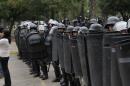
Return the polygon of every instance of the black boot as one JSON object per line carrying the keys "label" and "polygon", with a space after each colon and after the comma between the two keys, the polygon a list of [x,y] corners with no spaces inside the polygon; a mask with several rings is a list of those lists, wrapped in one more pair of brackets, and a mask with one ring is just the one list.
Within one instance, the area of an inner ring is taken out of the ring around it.
{"label": "black boot", "polygon": [[68,86],[69,85],[67,79],[66,81],[63,77],[60,81],[60,85],[63,86]]}
{"label": "black boot", "polygon": [[48,78],[48,74],[44,75],[43,74],[42,80],[47,80]]}
{"label": "black boot", "polygon": [[33,60],[33,71],[35,72],[34,77],[39,77],[40,75],[40,65],[39,65],[37,60]]}
{"label": "black boot", "polygon": [[78,78],[75,78],[74,83],[75,81],[75,86],[81,86],[80,82]]}
{"label": "black boot", "polygon": [[67,78],[68,80],[69,86],[75,86],[75,84],[74,80],[73,75],[69,74],[67,74]]}
{"label": "black boot", "polygon": [[69,84],[68,83],[67,74],[64,69],[65,68],[61,68],[62,72],[62,79],[60,81],[61,86],[68,86]]}
{"label": "black boot", "polygon": [[54,62],[53,65],[56,78],[51,82],[60,82],[61,77],[61,73],[58,62]]}
{"label": "black boot", "polygon": [[45,62],[43,60],[42,63],[40,61],[41,65],[41,69],[43,73],[42,80],[47,80],[48,79],[48,75],[47,66]]}
{"label": "black boot", "polygon": [[60,78],[56,78],[51,82],[60,82]]}
{"label": "black boot", "polygon": [[35,78],[40,76],[40,74],[34,74],[33,78],[34,77]]}

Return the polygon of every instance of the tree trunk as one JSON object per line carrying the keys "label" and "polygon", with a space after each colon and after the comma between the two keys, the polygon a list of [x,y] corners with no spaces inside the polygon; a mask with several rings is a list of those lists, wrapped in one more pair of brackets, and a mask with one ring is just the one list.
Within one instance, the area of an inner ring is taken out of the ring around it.
{"label": "tree trunk", "polygon": [[11,34],[15,21],[13,18],[10,22],[9,29],[10,34]]}
{"label": "tree trunk", "polygon": [[84,16],[84,0],[81,0],[81,10],[80,14],[83,18]]}
{"label": "tree trunk", "polygon": [[89,17],[91,18],[95,18],[96,16],[96,0],[89,0]]}
{"label": "tree trunk", "polygon": [[55,12],[53,8],[51,8],[51,18],[54,19],[55,17]]}

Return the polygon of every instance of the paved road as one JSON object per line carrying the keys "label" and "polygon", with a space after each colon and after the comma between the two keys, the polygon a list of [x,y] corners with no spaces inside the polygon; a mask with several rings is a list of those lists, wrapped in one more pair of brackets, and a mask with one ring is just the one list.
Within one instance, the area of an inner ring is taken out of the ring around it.
{"label": "paved road", "polygon": [[[11,75],[12,82],[12,86],[60,86],[59,83],[53,83],[51,82],[54,78],[53,68],[51,66],[49,74],[49,79],[44,81],[39,79],[40,78],[33,78],[33,76],[31,75],[29,75],[29,70],[28,66],[24,64],[21,60],[18,60],[16,55],[17,49],[14,42],[13,44],[12,42],[11,51],[11,56],[9,62],[9,67]],[[0,79],[0,86],[2,86],[4,84],[4,80],[2,79]]]}

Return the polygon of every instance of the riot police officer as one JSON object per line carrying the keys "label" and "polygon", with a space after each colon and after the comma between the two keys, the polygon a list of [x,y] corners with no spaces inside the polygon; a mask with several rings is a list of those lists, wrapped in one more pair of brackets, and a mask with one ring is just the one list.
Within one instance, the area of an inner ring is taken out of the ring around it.
{"label": "riot police officer", "polygon": [[18,45],[20,46],[18,47],[20,50],[20,56],[24,62],[27,62],[27,57],[28,59],[27,54],[28,56],[27,52],[26,41],[26,36],[28,32],[27,25],[28,22],[25,22],[21,23],[21,24],[19,28],[19,33],[18,31],[19,35],[18,38],[19,36],[18,40],[19,39]]}
{"label": "riot police officer", "polygon": [[50,29],[47,39],[49,41],[51,41],[52,45],[51,43],[52,49],[51,48],[52,52],[52,63],[54,70],[54,71],[56,78],[52,81],[55,82],[59,82],[61,78],[61,73],[59,65],[59,63],[58,59],[59,61],[58,56],[58,47],[57,43],[58,45],[57,41],[58,43],[57,38],[57,34],[58,26],[54,26]]}
{"label": "riot police officer", "polygon": [[130,18],[127,22],[128,33],[130,33]]}
{"label": "riot police officer", "polygon": [[19,47],[19,33],[21,28],[22,27],[18,26],[15,31],[14,33],[15,39],[16,44],[18,49],[18,54],[20,60],[21,58],[21,51]]}
{"label": "riot police officer", "polygon": [[89,29],[92,24],[97,24],[98,23],[97,19],[93,18],[91,20],[90,18],[88,25],[87,26]]}
{"label": "riot police officer", "polygon": [[123,21],[119,21],[121,22],[118,22],[114,25],[113,30],[113,31],[117,31],[122,33],[123,34],[127,34],[128,33],[127,22]]}
{"label": "riot police officer", "polygon": [[67,18],[65,18],[62,22],[65,26],[66,27],[70,24],[70,20]]}
{"label": "riot police officer", "polygon": [[78,49],[77,38],[78,32],[80,28],[81,27],[78,26],[74,27],[72,34],[70,37],[69,41],[70,40],[71,53],[72,57],[72,64],[73,72],[72,72],[74,80],[74,86],[80,86],[81,85],[79,80],[80,78],[80,76],[82,76],[81,66],[79,54]]}
{"label": "riot police officer", "polygon": [[42,41],[43,45],[43,58],[39,59],[39,63],[42,71],[43,73],[43,75],[42,73],[40,77],[43,81],[44,80],[48,79],[48,74],[47,65],[50,64],[51,59],[48,54],[49,54],[47,51],[47,47],[45,43],[46,42],[46,38],[48,33],[48,29],[47,26],[43,26],[43,30],[39,30],[39,33],[41,37],[43,42]]}
{"label": "riot police officer", "polygon": [[112,42],[111,40],[111,46],[112,44],[111,49],[111,76],[112,74],[111,79],[111,85],[114,86],[128,86],[130,85],[129,80],[128,82],[130,76],[129,73],[129,62],[126,61],[129,61],[125,59],[130,56],[129,53],[129,49],[130,45],[129,42],[129,35],[127,31],[128,27],[127,29],[127,22],[123,21],[119,21],[121,22],[118,22],[114,25],[113,30],[113,31],[117,31],[118,33],[118,35],[113,35],[115,36],[111,37]]}
{"label": "riot police officer", "polygon": [[61,86],[68,86],[67,73],[66,75],[64,64],[64,51],[63,40],[63,36],[65,29],[65,25],[61,23],[59,23],[58,28],[58,32],[57,36],[58,46],[59,44],[58,49],[58,54],[59,62],[62,74],[62,77],[60,82]]}
{"label": "riot police officer", "polygon": [[33,55],[33,51],[31,51],[32,46],[31,48],[29,41],[29,37],[34,33],[38,33],[37,30],[37,26],[36,25],[32,23],[32,25],[28,25],[29,29],[29,33],[27,34],[26,39],[28,41],[26,41],[28,49],[28,52],[29,54],[32,67],[32,74],[34,74],[34,77],[39,77],[40,75],[40,67],[38,63],[38,61],[36,57],[37,57],[35,53],[34,52],[35,56]]}
{"label": "riot police officer", "polygon": [[102,53],[102,42],[103,38],[102,38],[103,36],[102,31],[103,33],[103,29],[102,25],[98,24],[92,24],[89,29],[89,32],[86,37],[87,37],[87,51],[88,57],[89,69],[88,69],[90,74],[91,84],[93,86],[102,86],[102,61],[103,63],[102,58],[103,60]]}
{"label": "riot police officer", "polygon": [[116,23],[120,21],[120,19],[119,18],[115,16],[112,16],[108,18],[105,26],[106,31],[111,32],[113,32],[113,27]]}
{"label": "riot police officer", "polygon": [[37,26],[35,24],[31,23],[30,24],[30,31],[27,36],[27,38],[26,36],[28,50],[30,57],[32,65],[32,66],[34,77],[39,77],[41,73],[40,71],[40,67],[41,67],[41,71],[43,72],[42,80],[43,78],[43,80],[48,79],[47,66],[44,60],[46,57],[45,47],[44,44],[44,40],[38,32],[37,30]]}
{"label": "riot police officer", "polygon": [[64,67],[67,79],[66,83],[67,82],[70,86],[75,86],[74,83],[73,73],[72,60],[71,47],[70,49],[71,44],[70,46],[70,40],[69,39],[72,35],[72,34],[74,27],[69,25],[68,27],[67,25],[67,28],[64,32],[63,36],[63,40],[64,54]]}

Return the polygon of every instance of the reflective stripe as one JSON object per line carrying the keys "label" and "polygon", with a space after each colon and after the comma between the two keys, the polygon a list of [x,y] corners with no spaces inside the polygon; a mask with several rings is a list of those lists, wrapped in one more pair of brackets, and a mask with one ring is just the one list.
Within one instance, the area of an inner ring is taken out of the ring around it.
{"label": "reflective stripe", "polygon": [[112,53],[115,53],[117,51],[115,50],[117,49],[113,48],[111,49]]}
{"label": "reflective stripe", "polygon": [[130,58],[119,58],[119,63],[129,63],[130,62]]}

